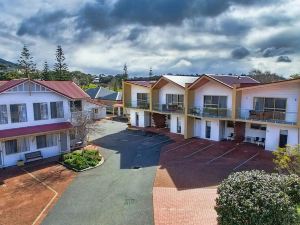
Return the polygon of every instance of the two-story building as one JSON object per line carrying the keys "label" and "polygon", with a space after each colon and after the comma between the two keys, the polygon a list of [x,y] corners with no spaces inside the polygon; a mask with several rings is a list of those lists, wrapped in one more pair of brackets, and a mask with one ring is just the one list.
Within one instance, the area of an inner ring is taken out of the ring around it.
{"label": "two-story building", "polygon": [[[218,75],[202,75],[197,77],[191,76],[170,76],[166,75],[161,77],[157,82],[139,81],[128,81],[124,82],[124,95],[126,98],[125,108],[130,110],[130,120],[132,125],[143,127],[149,126],[164,127],[170,128],[170,132],[182,134],[187,138],[197,137],[216,141],[220,141],[225,139],[230,140],[244,141],[263,146],[267,150],[274,150],[287,144],[294,145],[299,144],[300,114],[300,79],[288,80],[265,84],[261,84],[250,77],[244,76]],[[136,95],[142,92],[147,93],[147,109],[139,108],[137,113],[137,109],[130,104]],[[145,85],[143,91],[133,88],[137,83]],[[144,121],[145,116],[139,115],[147,115],[147,123],[139,122],[142,117]]]}
{"label": "two-story building", "polygon": [[76,133],[76,120],[80,115],[87,114],[94,119],[100,119],[104,113],[105,107],[99,104],[93,102],[85,92],[73,82],[69,81],[44,81],[24,79],[17,79],[19,80],[0,81],[0,167],[3,167],[15,165],[18,160],[25,160],[25,154],[39,151],[43,158],[51,157],[69,151],[74,143],[85,140],[78,140]]}

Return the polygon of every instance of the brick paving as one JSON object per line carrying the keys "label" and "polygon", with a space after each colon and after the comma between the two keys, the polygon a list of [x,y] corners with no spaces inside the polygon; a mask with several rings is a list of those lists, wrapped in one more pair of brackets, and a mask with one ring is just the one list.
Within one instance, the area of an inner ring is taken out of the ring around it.
{"label": "brick paving", "polygon": [[[258,169],[262,169],[269,172],[273,171],[272,154],[263,150],[262,148],[252,144],[232,142],[230,141],[216,142],[200,139],[194,139],[184,140],[181,135],[171,134],[164,130],[160,130],[151,128],[152,132],[162,133],[170,137],[174,142],[164,147],[161,153],[160,162],[156,174],[153,190],[154,215],[155,225],[217,225],[217,215],[214,209],[215,204],[215,200],[217,196],[216,191],[218,184],[237,168],[235,171]],[[246,164],[240,165],[256,153],[260,153]],[[223,154],[224,156],[217,158]],[[185,156],[192,155],[189,157]]]}

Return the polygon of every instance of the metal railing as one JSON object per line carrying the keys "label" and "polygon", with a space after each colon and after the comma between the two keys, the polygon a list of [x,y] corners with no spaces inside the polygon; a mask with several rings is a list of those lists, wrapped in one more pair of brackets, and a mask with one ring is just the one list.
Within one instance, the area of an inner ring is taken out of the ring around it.
{"label": "metal railing", "polygon": [[125,103],[125,107],[129,108],[142,109],[149,109],[150,107],[150,103],[147,101],[130,101]]}
{"label": "metal railing", "polygon": [[239,109],[237,113],[237,119],[247,120],[260,121],[274,123],[289,124],[293,125],[297,124],[297,113],[295,112],[275,111],[266,111],[250,109]]}
{"label": "metal railing", "polygon": [[153,104],[153,109],[151,110],[155,111],[169,113],[176,113],[183,114],[184,112],[184,108],[183,104]]}
{"label": "metal railing", "polygon": [[227,108],[218,108],[202,107],[204,108],[196,107],[192,107],[190,108],[188,113],[192,115],[202,117],[219,118],[231,118],[232,112],[232,110]]}

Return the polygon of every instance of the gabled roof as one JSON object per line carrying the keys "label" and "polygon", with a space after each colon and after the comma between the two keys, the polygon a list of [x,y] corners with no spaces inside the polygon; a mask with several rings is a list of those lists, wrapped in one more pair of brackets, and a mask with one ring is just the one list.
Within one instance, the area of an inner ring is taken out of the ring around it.
{"label": "gabled roof", "polygon": [[90,97],[94,99],[96,96],[99,90],[99,87],[95,88],[91,88],[86,90],[86,92]]}
{"label": "gabled roof", "polygon": [[154,85],[155,81],[137,81],[131,80],[127,80],[124,82],[136,85],[145,87],[150,88],[152,85],[153,83]]}
{"label": "gabled roof", "polygon": [[100,87],[96,87],[98,88],[94,88],[86,90],[86,92],[91,98],[96,99],[108,100],[117,101],[122,100],[122,94],[121,92],[117,92],[107,89],[109,88]]}
{"label": "gabled roof", "polygon": [[214,81],[215,81],[226,86],[230,88],[233,88],[235,84],[236,85],[240,84],[251,85],[258,85],[259,83],[259,82],[252,78],[247,76],[243,76],[223,75],[218,75],[210,74],[206,74],[201,76],[192,84],[191,84],[189,88],[196,88],[208,82],[209,80]]}
{"label": "gabled roof", "polygon": [[[30,82],[36,83],[41,85],[51,90],[68,98],[73,99],[80,99],[89,98],[89,96],[78,86],[73,82],[71,81],[46,81],[34,80],[30,80]],[[20,84],[24,82],[29,81],[29,79],[16,79],[18,80],[2,81],[0,83],[0,93],[1,93]]]}
{"label": "gabled roof", "polygon": [[157,87],[160,83],[163,86],[168,83],[172,83],[180,87],[185,88],[185,84],[190,84],[194,82],[194,81],[198,79],[198,76],[188,76],[170,75],[164,75],[151,87]]}

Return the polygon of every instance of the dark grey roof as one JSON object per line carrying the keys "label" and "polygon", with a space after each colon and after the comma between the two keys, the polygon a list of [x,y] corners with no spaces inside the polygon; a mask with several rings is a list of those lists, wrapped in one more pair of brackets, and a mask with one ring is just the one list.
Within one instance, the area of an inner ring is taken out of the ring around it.
{"label": "dark grey roof", "polygon": [[120,92],[116,92],[103,87],[96,87],[98,88],[93,88],[86,90],[86,92],[91,98],[96,99],[111,100],[115,101],[118,100],[122,100],[122,93]]}

